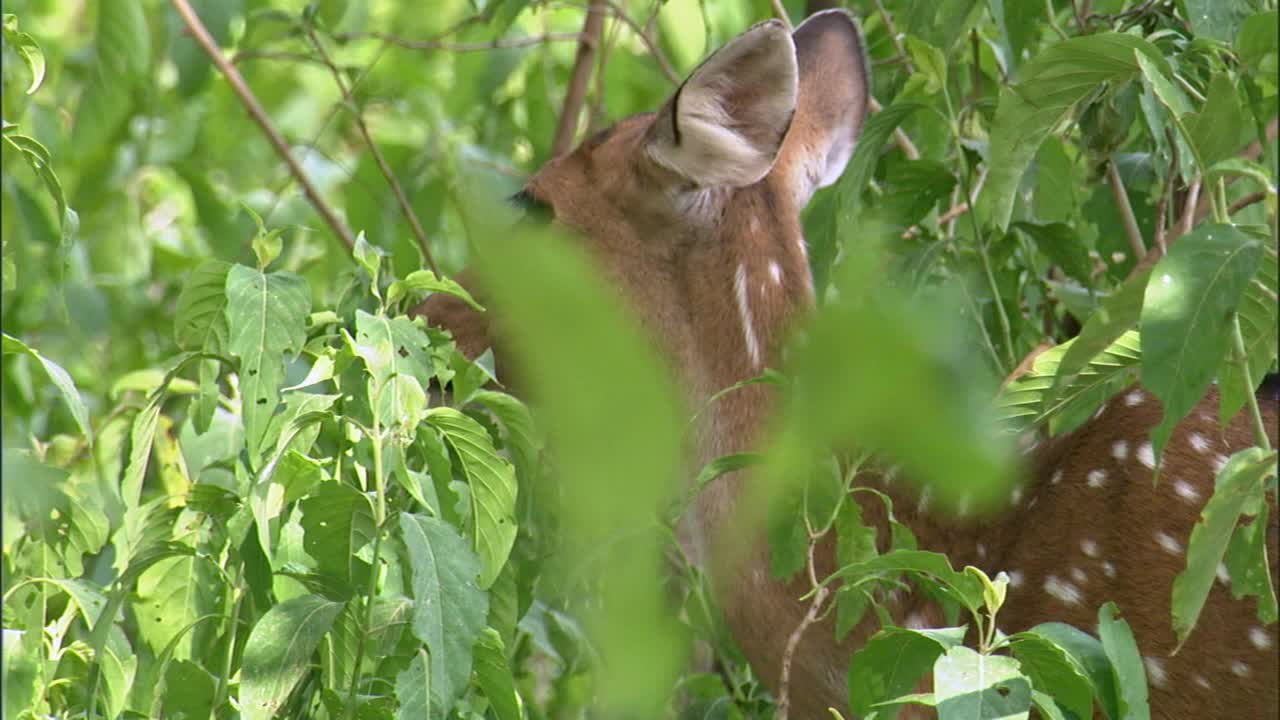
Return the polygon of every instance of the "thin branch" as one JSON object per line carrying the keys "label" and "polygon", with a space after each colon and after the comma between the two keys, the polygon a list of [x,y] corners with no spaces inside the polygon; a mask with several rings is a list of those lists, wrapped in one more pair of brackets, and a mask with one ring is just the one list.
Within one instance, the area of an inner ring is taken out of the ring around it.
{"label": "thin branch", "polygon": [[785,8],[783,5],[782,0],[771,0],[772,7],[774,16],[782,21],[787,28],[789,33],[792,29],[792,24]]}
{"label": "thin branch", "polygon": [[806,631],[820,619],[823,605],[830,593],[828,586],[818,584],[816,580],[813,557],[815,540],[811,538],[809,545],[808,569],[811,582],[816,587],[808,609],[804,617],[788,637],[781,660],[778,695],[774,715],[775,720],[788,720],[790,704],[790,677],[792,664],[801,639]]}
{"label": "thin branch", "polygon": [[1127,238],[1135,261],[1145,256],[1146,248],[1134,213],[1117,166],[1114,159],[1108,159],[1107,164],[1107,175],[1114,201],[1120,213]]}
{"label": "thin branch", "polygon": [[593,60],[599,41],[606,9],[605,0],[591,0],[584,22],[568,87],[556,130],[550,154],[553,158],[565,154],[571,147],[576,133],[579,117],[585,98],[587,87],[593,66]]}
{"label": "thin branch", "polygon": [[334,211],[321,197],[279,133],[274,128],[265,112],[235,67],[224,57],[198,16],[186,0],[170,0],[196,41],[227,80],[233,91],[302,187],[304,195],[345,246],[349,253],[354,250],[355,240],[350,230]]}
{"label": "thin branch", "polygon": [[611,9],[614,17],[622,22],[638,36],[658,65],[660,70],[671,83],[676,86],[680,85],[681,79],[672,66],[661,49],[646,30],[630,17],[620,5],[613,0],[605,0]]}
{"label": "thin branch", "polygon": [[304,29],[308,39],[323,63],[330,71],[350,111],[360,134],[373,157],[381,173],[391,189],[399,207],[417,241],[426,264],[436,277],[441,277],[441,273],[433,258],[426,235],[394,173],[370,133],[361,111],[356,105],[350,89],[344,80],[341,72],[331,59],[311,25],[307,24]]}
{"label": "thin branch", "polygon": [[892,20],[890,13],[885,9],[881,0],[875,0],[875,6],[885,26],[885,29],[892,43],[895,50],[896,57],[903,65],[908,75],[914,74],[915,70],[903,43],[902,38],[897,32]]}
{"label": "thin branch", "polygon": [[[970,210],[972,202],[976,202],[977,196],[981,191],[988,174],[988,168],[984,166],[980,169],[978,177],[973,186],[972,195],[968,202],[961,202],[954,205],[937,218],[938,226],[947,225],[953,225],[957,219]],[[920,230],[919,225],[913,225],[902,234],[902,239],[910,239],[918,234]],[[947,231],[949,236],[953,233],[949,227]]]}
{"label": "thin branch", "polygon": [[1233,202],[1229,207],[1227,211],[1228,216],[1232,215],[1249,206],[1262,201],[1266,198],[1267,194],[1265,191],[1257,191],[1240,198]]}
{"label": "thin branch", "polygon": [[377,39],[400,48],[412,50],[436,50],[459,53],[488,51],[498,49],[522,48],[560,41],[580,41],[583,37],[577,33],[556,32],[524,37],[510,38],[500,38],[486,43],[451,43],[439,39],[411,40],[387,33],[377,32],[350,32],[333,34],[334,39],[341,42],[357,39]]}
{"label": "thin branch", "polygon": [[1190,232],[1195,223],[1196,211],[1202,186],[1202,177],[1197,175],[1188,189],[1180,221],[1176,232],[1173,237],[1168,238],[1167,243],[1171,244],[1175,239]]}

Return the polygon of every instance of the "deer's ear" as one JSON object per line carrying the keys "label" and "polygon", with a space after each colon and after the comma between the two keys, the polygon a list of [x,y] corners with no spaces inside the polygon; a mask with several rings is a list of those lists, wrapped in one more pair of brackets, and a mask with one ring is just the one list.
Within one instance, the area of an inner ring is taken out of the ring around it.
{"label": "deer's ear", "polygon": [[779,156],[777,171],[792,189],[799,207],[803,207],[817,189],[834,183],[843,172],[851,156],[867,112],[870,80],[861,32],[854,18],[845,10],[829,10],[814,14],[798,27],[793,34],[799,73],[799,95],[797,109],[785,144]]}
{"label": "deer's ear", "polygon": [[645,141],[648,154],[655,162],[701,187],[750,185],[760,180],[772,169],[788,130],[796,106],[798,79],[795,46],[783,23],[773,20],[754,25],[703,62],[658,113]]}

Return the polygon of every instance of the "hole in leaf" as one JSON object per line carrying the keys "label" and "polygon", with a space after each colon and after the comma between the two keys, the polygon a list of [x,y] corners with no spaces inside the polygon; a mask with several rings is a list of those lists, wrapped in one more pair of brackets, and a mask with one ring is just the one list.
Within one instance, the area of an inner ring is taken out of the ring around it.
{"label": "hole in leaf", "polygon": [[408,351],[402,346],[397,351],[399,356],[406,359],[409,355]]}
{"label": "hole in leaf", "polygon": [[258,399],[256,404],[260,405],[264,405],[268,402],[267,398],[263,397],[263,398]]}
{"label": "hole in leaf", "polygon": [[1011,693],[1011,689],[1006,686],[996,686],[995,691],[1002,697],[1007,697]]}

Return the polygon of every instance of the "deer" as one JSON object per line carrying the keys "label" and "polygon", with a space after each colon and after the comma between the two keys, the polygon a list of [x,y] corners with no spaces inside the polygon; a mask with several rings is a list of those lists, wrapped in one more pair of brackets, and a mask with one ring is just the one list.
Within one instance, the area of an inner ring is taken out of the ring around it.
{"label": "deer", "polygon": [[[857,20],[843,9],[816,13],[792,30],[776,19],[756,24],[706,58],[656,112],[625,118],[565,155],[548,160],[527,182],[516,200],[546,213],[581,242],[598,270],[614,283],[671,368],[694,408],[719,391],[777,364],[786,334],[816,303],[799,214],[816,191],[839,178],[852,153],[870,103],[868,62]],[[913,529],[921,548],[946,553],[955,562],[1008,573],[1011,589],[999,623],[1011,632],[1053,619],[1090,630],[1100,604],[1115,600],[1132,627],[1143,656],[1154,718],[1275,718],[1280,711],[1276,629],[1258,623],[1251,603],[1233,600],[1224,584],[1211,591],[1198,629],[1176,655],[1167,599],[1172,580],[1185,564],[1185,541],[1213,487],[1215,471],[1235,449],[1252,445],[1251,430],[1240,416],[1222,429],[1215,420],[1213,392],[1178,426],[1162,458],[1162,480],[1152,483],[1155,461],[1147,434],[1160,418],[1159,402],[1137,387],[1112,399],[1080,429],[1040,444],[1031,455],[1026,476],[997,515],[977,522],[930,514],[901,483],[868,479],[893,499],[898,519]],[[753,478],[742,470],[707,486],[690,510],[694,539],[733,636],[758,676],[775,693],[779,688],[783,649],[806,613],[805,584],[772,579],[763,542],[731,561],[719,538],[735,537],[735,503]],[[827,719],[829,706],[849,716],[846,677],[849,658],[879,627],[868,617],[838,643],[827,619],[801,636],[788,677],[791,717]],[[708,406],[696,442],[699,461],[755,448],[771,407],[773,389],[751,384]],[[436,294],[412,311],[451,333],[462,352],[473,357],[502,341],[487,317],[451,296]],[[928,599],[907,593],[888,605],[895,625],[937,628],[943,617]],[[864,519],[888,537],[883,504],[863,503]],[[833,548],[820,544],[815,561],[820,575],[834,571]],[[1279,524],[1273,511],[1267,532],[1274,573]],[[1267,422],[1275,428],[1277,396],[1263,398]]]}

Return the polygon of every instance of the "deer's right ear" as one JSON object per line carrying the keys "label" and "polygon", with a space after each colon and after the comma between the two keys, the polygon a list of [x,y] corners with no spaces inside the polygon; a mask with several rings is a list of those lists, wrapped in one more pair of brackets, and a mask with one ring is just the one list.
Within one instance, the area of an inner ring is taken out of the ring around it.
{"label": "deer's right ear", "polygon": [[646,139],[646,151],[655,162],[702,187],[751,185],[763,178],[772,168],[787,133],[797,103],[798,77],[795,46],[783,23],[773,19],[756,25],[720,49],[699,66],[658,113]]}

